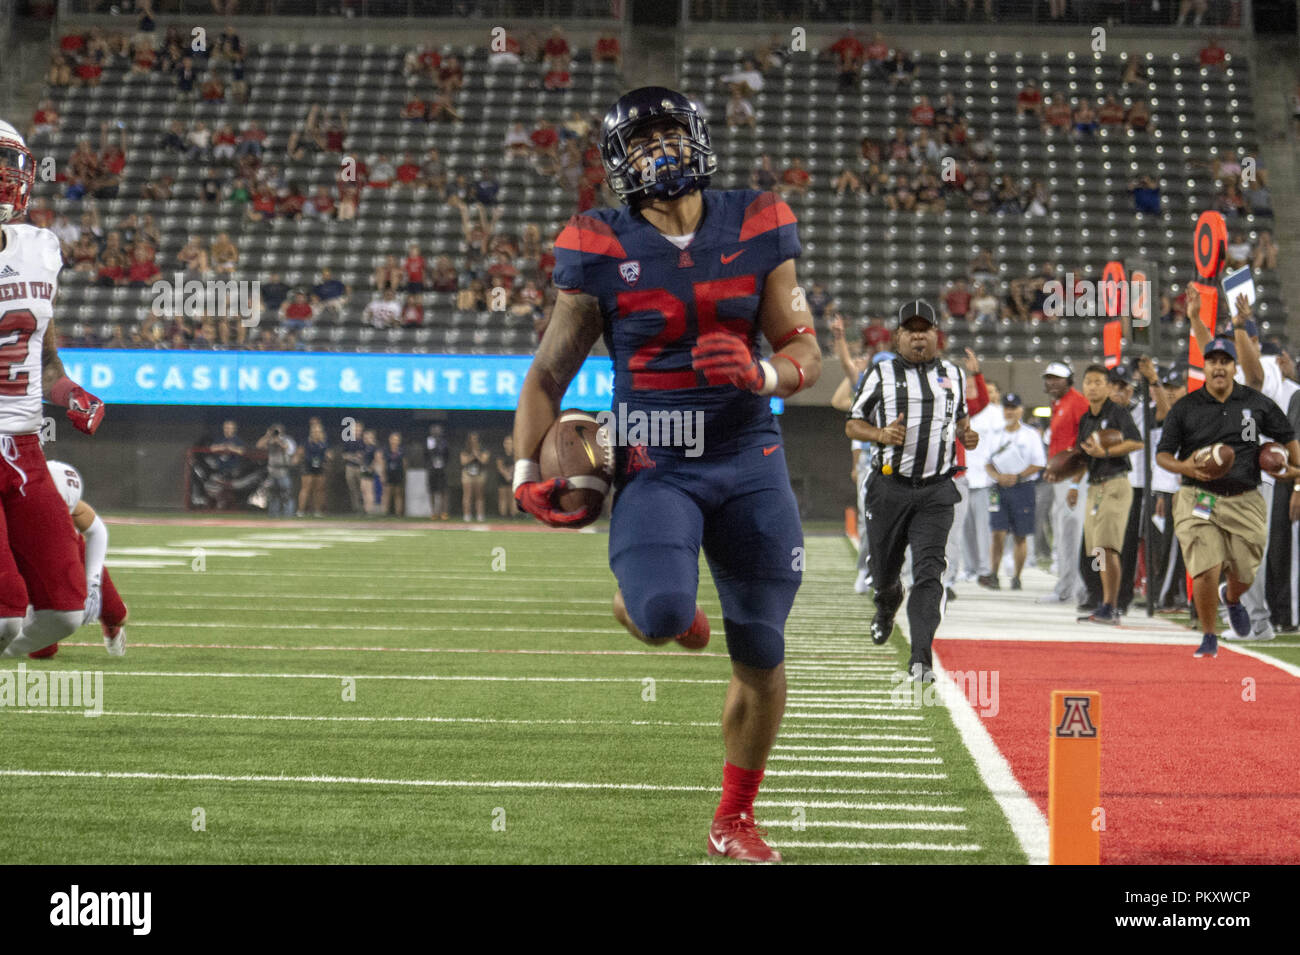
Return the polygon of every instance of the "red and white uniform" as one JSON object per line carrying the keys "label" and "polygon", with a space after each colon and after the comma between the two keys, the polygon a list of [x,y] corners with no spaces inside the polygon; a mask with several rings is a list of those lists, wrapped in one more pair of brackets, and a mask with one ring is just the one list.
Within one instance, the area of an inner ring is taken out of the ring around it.
{"label": "red and white uniform", "polygon": [[27,225],[3,224],[4,248],[0,250],[0,533],[8,545],[0,548],[0,617],[24,617],[29,604],[37,610],[75,611],[85,607],[86,584],[75,538],[68,510],[50,478],[37,434],[42,422],[42,344],[53,315],[52,303],[62,262],[58,239],[50,231]]}
{"label": "red and white uniform", "polygon": [[[102,599],[98,619],[108,627],[120,626],[127,618],[127,609],[104,564],[108,543],[108,531],[97,516],[86,532],[78,533],[73,527],[88,592],[94,586],[100,587]],[[56,491],[71,515],[81,501],[84,490],[84,481],[77,469],[61,461],[47,461],[47,468]]]}

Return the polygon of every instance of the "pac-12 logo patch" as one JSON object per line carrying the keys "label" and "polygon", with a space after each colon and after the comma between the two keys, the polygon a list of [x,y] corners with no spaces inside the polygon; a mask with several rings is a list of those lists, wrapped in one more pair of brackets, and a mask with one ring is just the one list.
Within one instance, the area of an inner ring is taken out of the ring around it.
{"label": "pac-12 logo patch", "polygon": [[1097,730],[1091,718],[1089,697],[1077,697],[1067,696],[1064,700],[1064,712],[1061,722],[1056,728],[1055,733],[1056,737],[1079,738],[1092,738],[1097,736]]}
{"label": "pac-12 logo patch", "polygon": [[634,286],[639,279],[641,269],[639,260],[626,261],[619,265],[619,272],[623,280],[630,286]]}

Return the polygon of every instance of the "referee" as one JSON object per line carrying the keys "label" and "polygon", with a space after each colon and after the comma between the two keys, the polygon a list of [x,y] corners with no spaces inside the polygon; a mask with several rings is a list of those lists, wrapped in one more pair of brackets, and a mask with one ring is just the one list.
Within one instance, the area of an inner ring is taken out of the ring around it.
{"label": "referee", "polygon": [[877,469],[867,487],[866,506],[872,580],[875,588],[876,613],[871,625],[872,642],[883,645],[889,638],[905,592],[900,577],[907,547],[911,546],[913,586],[908,608],[912,647],[908,673],[914,681],[933,682],[931,644],[943,612],[945,552],[959,494],[952,477],[958,470],[956,440],[971,450],[978,444],[978,434],[969,427],[965,398],[966,386],[964,371],[954,363],[938,358],[938,326],[935,309],[924,300],[914,300],[900,308],[895,336],[896,358],[876,364],[862,380],[846,423],[847,437],[878,444]]}

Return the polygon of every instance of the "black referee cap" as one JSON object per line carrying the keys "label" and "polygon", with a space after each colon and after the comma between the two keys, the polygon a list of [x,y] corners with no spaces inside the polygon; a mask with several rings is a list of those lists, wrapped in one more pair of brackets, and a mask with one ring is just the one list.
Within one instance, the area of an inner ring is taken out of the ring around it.
{"label": "black referee cap", "polygon": [[937,315],[932,305],[923,299],[915,299],[904,304],[900,309],[898,315],[898,326],[902,326],[910,319],[914,317],[922,318],[935,328],[939,326]]}

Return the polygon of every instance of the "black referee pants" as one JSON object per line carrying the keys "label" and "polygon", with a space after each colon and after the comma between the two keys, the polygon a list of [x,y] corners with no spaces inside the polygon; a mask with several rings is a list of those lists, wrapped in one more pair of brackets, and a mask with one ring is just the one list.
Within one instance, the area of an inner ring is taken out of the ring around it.
{"label": "black referee pants", "polygon": [[913,583],[907,610],[911,636],[911,656],[909,666],[918,662],[932,667],[931,645],[941,618],[945,593],[942,577],[946,566],[945,551],[960,494],[951,478],[921,488],[889,476],[873,475],[867,489],[866,504],[871,566],[877,611],[892,620],[902,603],[903,589],[900,578],[907,548],[911,546]]}
{"label": "black referee pants", "polygon": [[1275,629],[1294,630],[1300,621],[1300,594],[1296,593],[1300,585],[1300,538],[1300,523],[1289,520],[1289,506],[1291,494],[1291,481],[1276,481],[1273,487],[1273,499],[1264,572],[1266,601],[1270,609],[1271,621]]}

